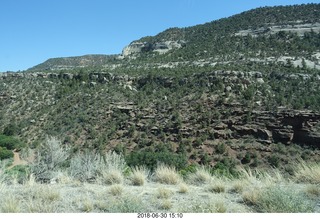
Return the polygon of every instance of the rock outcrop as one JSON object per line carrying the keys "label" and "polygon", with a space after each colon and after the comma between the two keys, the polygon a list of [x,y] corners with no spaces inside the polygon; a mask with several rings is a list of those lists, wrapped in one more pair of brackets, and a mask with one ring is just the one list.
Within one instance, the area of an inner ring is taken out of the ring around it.
{"label": "rock outcrop", "polygon": [[180,41],[166,41],[153,43],[145,42],[133,42],[124,48],[122,52],[122,56],[126,57],[128,56],[137,54],[145,52],[152,52],[152,51],[161,53],[165,53],[173,49],[178,48],[185,46],[186,42],[182,40],[178,40]]}

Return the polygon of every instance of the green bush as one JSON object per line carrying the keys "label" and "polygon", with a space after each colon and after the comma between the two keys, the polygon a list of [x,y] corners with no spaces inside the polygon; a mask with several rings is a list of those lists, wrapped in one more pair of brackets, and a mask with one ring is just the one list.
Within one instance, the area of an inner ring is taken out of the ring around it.
{"label": "green bush", "polygon": [[180,154],[176,154],[169,152],[155,152],[144,151],[140,152],[133,152],[126,156],[125,159],[128,165],[133,167],[134,166],[140,166],[144,165],[145,166],[149,169],[153,171],[157,166],[158,163],[162,163],[176,168],[177,170],[181,170],[183,168],[187,165],[187,157],[184,155]]}
{"label": "green bush", "polygon": [[269,164],[274,167],[277,168],[279,167],[280,163],[280,159],[277,155],[273,155],[269,157],[268,160]]}
{"label": "green bush", "polygon": [[12,158],[13,156],[13,152],[5,148],[1,147],[0,148],[0,160],[9,159],[7,158]]}
{"label": "green bush", "polygon": [[18,129],[17,125],[13,124],[10,124],[4,128],[3,134],[7,136],[12,136],[16,134],[17,134],[18,130]]}
{"label": "green bush", "polygon": [[7,148],[8,150],[19,149],[23,147],[23,143],[19,140],[11,136],[1,135],[0,136],[0,146]]}
{"label": "green bush", "polygon": [[30,172],[29,167],[27,166],[21,165],[17,165],[12,168],[5,171],[5,173],[9,180],[10,179],[15,179],[20,183],[22,183],[27,179]]}

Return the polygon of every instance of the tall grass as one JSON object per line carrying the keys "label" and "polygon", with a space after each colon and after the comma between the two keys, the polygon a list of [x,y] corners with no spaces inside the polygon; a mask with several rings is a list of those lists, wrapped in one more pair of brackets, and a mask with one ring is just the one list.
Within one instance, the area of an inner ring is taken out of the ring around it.
{"label": "tall grass", "polygon": [[12,194],[7,195],[9,196],[2,197],[0,208],[0,212],[5,213],[16,213],[20,212],[20,201],[17,197]]}
{"label": "tall grass", "polygon": [[195,172],[188,175],[187,180],[190,183],[196,185],[200,185],[205,184],[210,182],[212,178],[212,176],[208,169],[202,166],[201,166],[197,168]]}
{"label": "tall grass", "polygon": [[313,212],[315,207],[313,203],[309,200],[301,193],[291,188],[287,188],[278,186],[272,186],[272,187],[264,189],[255,204],[258,210],[259,211],[269,213],[304,213]]}
{"label": "tall grass", "polygon": [[174,185],[181,181],[181,177],[180,176],[174,167],[171,167],[161,164],[159,165],[158,165],[155,171],[154,176],[155,181],[164,184],[172,184]]}
{"label": "tall grass", "polygon": [[150,174],[148,169],[146,167],[142,166],[138,167],[133,167],[129,176],[129,179],[132,185],[137,186],[143,186],[146,182],[149,175]]}
{"label": "tall grass", "polygon": [[296,168],[294,174],[295,177],[298,182],[301,182],[315,184],[320,184],[320,164],[318,163],[307,163],[304,161],[298,161],[300,162],[295,164]]}

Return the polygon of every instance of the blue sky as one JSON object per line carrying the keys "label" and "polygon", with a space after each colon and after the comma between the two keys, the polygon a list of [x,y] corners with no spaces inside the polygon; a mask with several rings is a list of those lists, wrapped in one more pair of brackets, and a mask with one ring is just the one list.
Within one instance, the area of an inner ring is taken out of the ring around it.
{"label": "blue sky", "polygon": [[76,56],[88,54],[120,54],[123,48],[131,42],[144,36],[151,36],[171,27],[185,27],[200,24],[239,13],[244,11],[263,6],[286,5],[309,3],[320,3],[319,0],[311,1],[301,0],[204,0],[0,0],[0,72],[25,70],[50,58],[59,57]]}

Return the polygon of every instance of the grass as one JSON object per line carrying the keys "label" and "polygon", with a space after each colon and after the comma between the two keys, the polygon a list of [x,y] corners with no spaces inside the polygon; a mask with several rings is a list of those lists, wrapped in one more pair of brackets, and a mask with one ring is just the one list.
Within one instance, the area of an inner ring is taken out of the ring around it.
{"label": "grass", "polygon": [[232,182],[231,181],[232,186],[229,190],[229,192],[233,193],[237,193],[241,194],[244,190],[244,189],[248,184],[246,180],[236,180]]}
{"label": "grass", "polygon": [[296,163],[296,169],[294,174],[295,176],[297,181],[300,182],[315,184],[320,184],[320,164],[318,163],[306,163],[305,161],[301,161],[298,163]]}
{"label": "grass", "polygon": [[167,199],[172,196],[173,192],[170,190],[163,187],[160,187],[157,189],[156,196],[158,199]]}
{"label": "grass", "polygon": [[210,183],[207,187],[207,191],[214,193],[224,193],[226,191],[225,184],[223,181],[218,181]]}
{"label": "grass", "polygon": [[18,198],[11,194],[12,195],[6,196],[8,197],[3,197],[0,208],[2,213],[16,213],[20,212],[20,202]]}
{"label": "grass", "polygon": [[112,185],[109,189],[109,193],[114,196],[118,196],[122,195],[124,191],[124,187],[123,186],[119,184],[114,184],[116,185]]}
{"label": "grass", "polygon": [[[221,178],[212,174],[205,167],[199,167],[196,172],[187,174],[185,182],[174,168],[163,165],[159,165],[152,176],[152,180],[148,181],[149,171],[144,167],[134,167],[125,176],[121,159],[112,154],[114,160],[109,160],[109,164],[100,164],[108,168],[103,171],[103,175],[98,175],[97,180],[89,183],[69,176],[67,171],[58,171],[55,177],[59,179],[56,184],[40,184],[31,174],[25,182],[13,183],[14,178],[7,178],[2,175],[6,180],[0,182],[0,212],[43,213],[53,213],[57,212],[66,213],[96,212],[113,213],[158,212],[222,213],[226,212],[231,213],[261,212],[272,213],[292,213],[299,212],[304,213],[315,212],[319,213],[319,208],[315,207],[319,201],[320,191],[318,184],[314,183],[305,184],[305,180],[298,179],[296,173],[291,181],[285,178],[276,169],[269,172],[245,169],[237,179]],[[302,171],[298,168],[297,172]]]}
{"label": "grass", "polygon": [[188,185],[187,184],[182,182],[182,183],[179,184],[179,188],[178,192],[183,194],[188,193],[189,189]]}
{"label": "grass", "polygon": [[261,192],[258,188],[254,188],[243,192],[242,194],[242,198],[244,203],[250,206],[252,205],[256,205],[258,202],[261,196]]}
{"label": "grass", "polygon": [[136,167],[132,168],[131,172],[129,176],[129,179],[132,185],[137,186],[143,186],[146,182],[149,174],[149,170],[145,167],[141,166],[142,167]]}
{"label": "grass", "polygon": [[174,167],[172,167],[166,166],[162,164],[158,166],[155,171],[154,176],[155,181],[163,184],[167,184],[174,185],[178,184],[181,180],[181,178]]}
{"label": "grass", "polygon": [[110,170],[103,172],[103,174],[101,178],[100,179],[101,182],[106,184],[109,185],[118,184],[122,184],[124,180],[124,177],[121,171],[117,169],[110,169]]}
{"label": "grass", "polygon": [[319,185],[310,184],[312,185],[307,185],[305,191],[308,196],[308,197],[312,198],[316,198],[320,197],[320,189]]}
{"label": "grass", "polygon": [[159,205],[159,209],[168,211],[169,210],[171,209],[173,205],[172,206],[172,201],[171,201],[168,199],[162,199],[164,200],[160,200]]}
{"label": "grass", "polygon": [[219,201],[215,203],[215,208],[217,213],[226,213],[227,212],[227,208],[224,202],[220,201]]}
{"label": "grass", "polygon": [[189,183],[196,185],[200,185],[205,184],[211,181],[212,177],[212,176],[209,171],[209,170],[202,166],[197,168],[195,173],[191,173],[188,177],[187,179]]}
{"label": "grass", "polygon": [[269,213],[304,213],[313,212],[315,206],[302,194],[297,191],[287,187],[273,186],[274,187],[267,188],[261,192],[261,194],[257,200],[255,204],[258,210],[262,212]]}

